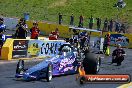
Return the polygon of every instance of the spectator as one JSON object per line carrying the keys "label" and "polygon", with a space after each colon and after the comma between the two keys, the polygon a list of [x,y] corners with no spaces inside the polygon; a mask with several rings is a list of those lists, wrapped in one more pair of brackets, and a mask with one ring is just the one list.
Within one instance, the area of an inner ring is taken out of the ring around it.
{"label": "spectator", "polygon": [[65,38],[65,44],[70,44],[69,41],[70,39],[69,38]]}
{"label": "spectator", "polygon": [[59,37],[59,31],[57,27],[55,30],[56,31],[51,31],[51,33],[49,35],[49,40],[57,40]]}
{"label": "spectator", "polygon": [[73,33],[72,38],[75,39],[79,39],[79,31],[78,33],[76,29],[73,29]]}
{"label": "spectator", "polygon": [[116,25],[115,32],[120,32],[121,24],[119,22],[115,22],[117,23],[114,25]]}
{"label": "spectator", "polygon": [[70,17],[70,25],[74,25],[74,18],[73,13]]}
{"label": "spectator", "polygon": [[59,15],[59,24],[62,24],[63,18],[62,19],[62,14],[61,13],[57,14]]}
{"label": "spectator", "polygon": [[117,32],[119,28],[118,29],[119,26],[117,20],[115,23],[115,32]]}
{"label": "spectator", "polygon": [[56,27],[55,31],[57,35],[58,39],[59,37],[59,29],[57,28]]}
{"label": "spectator", "polygon": [[78,27],[84,28],[83,27],[83,17],[82,14],[79,18],[79,23]]}
{"label": "spectator", "polygon": [[80,47],[82,50],[83,46],[84,48],[86,44],[85,43],[87,40],[87,35],[88,37],[87,31],[83,31],[79,34],[80,40],[79,38],[80,42]]}
{"label": "spectator", "polygon": [[27,34],[27,30],[26,29],[28,28],[26,22],[24,18],[21,18],[20,21],[16,26],[17,30],[16,31],[15,36],[20,39],[26,39]]}
{"label": "spectator", "polygon": [[113,20],[112,18],[109,22],[109,31],[112,32],[113,26]]}
{"label": "spectator", "polygon": [[107,31],[108,23],[107,17],[104,22],[104,26],[103,30],[106,31]]}
{"label": "spectator", "polygon": [[0,31],[6,32],[6,25],[4,25],[4,19],[2,18],[0,18]]}
{"label": "spectator", "polygon": [[38,39],[38,37],[40,33],[40,31],[38,27],[38,23],[36,21],[35,23],[34,21],[33,26],[30,30],[31,34],[31,39]]}
{"label": "spectator", "polygon": [[73,35],[79,35],[79,31],[78,33],[76,29],[73,29]]}
{"label": "spectator", "polygon": [[125,54],[126,55],[124,50],[122,49],[120,44],[118,44],[116,49],[113,51],[112,56],[112,63],[110,64],[117,63],[117,67],[118,65],[119,67],[124,59]]}
{"label": "spectator", "polygon": [[3,45],[3,41],[4,42],[2,38],[3,34],[6,30],[4,29],[6,29],[6,25],[3,24],[4,20],[3,18],[0,18],[0,47],[4,46]]}
{"label": "spectator", "polygon": [[121,26],[121,30],[119,31],[122,31],[124,34],[126,29],[124,22]]}
{"label": "spectator", "polygon": [[92,29],[93,27],[94,21],[94,19],[91,14],[91,17],[89,19],[89,28]]}
{"label": "spectator", "polygon": [[100,18],[96,18],[97,22],[97,29],[100,30],[101,23],[101,19]]}
{"label": "spectator", "polygon": [[106,51],[108,47],[110,44],[110,33],[106,34],[105,37],[103,47],[103,51],[106,55]]}
{"label": "spectator", "polygon": [[110,21],[108,24],[108,31],[110,31]]}

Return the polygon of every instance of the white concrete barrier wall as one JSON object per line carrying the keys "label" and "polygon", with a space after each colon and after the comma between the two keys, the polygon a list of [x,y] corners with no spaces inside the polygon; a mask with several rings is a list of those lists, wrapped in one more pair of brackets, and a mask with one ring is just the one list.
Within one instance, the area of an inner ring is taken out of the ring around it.
{"label": "white concrete barrier wall", "polygon": [[19,20],[18,18],[13,18],[3,17],[4,19],[4,24],[6,25],[6,29],[13,30],[17,29],[16,28],[16,26]]}

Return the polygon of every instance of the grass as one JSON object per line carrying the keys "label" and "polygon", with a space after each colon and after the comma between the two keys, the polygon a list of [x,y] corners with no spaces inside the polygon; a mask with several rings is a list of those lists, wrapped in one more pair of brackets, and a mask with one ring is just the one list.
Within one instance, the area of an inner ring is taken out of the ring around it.
{"label": "grass", "polygon": [[73,13],[75,17],[75,25],[78,25],[79,17],[82,14],[84,17],[84,21],[85,21],[84,25],[87,26],[88,26],[88,19],[92,14],[94,18],[99,17],[103,18],[101,19],[110,18],[108,19],[112,18],[116,19],[116,16],[118,13],[121,21],[129,22],[131,25],[132,21],[132,0],[125,0],[125,1],[127,4],[127,6],[120,11],[116,10],[118,9],[112,6],[116,3],[116,0],[0,0],[0,15],[6,16],[9,17],[23,17],[23,13],[28,12],[30,15],[30,19],[35,20],[44,20],[52,22],[57,22],[58,18],[58,13],[64,13],[62,14],[66,16],[64,16],[63,19],[64,24],[69,24],[70,16]]}

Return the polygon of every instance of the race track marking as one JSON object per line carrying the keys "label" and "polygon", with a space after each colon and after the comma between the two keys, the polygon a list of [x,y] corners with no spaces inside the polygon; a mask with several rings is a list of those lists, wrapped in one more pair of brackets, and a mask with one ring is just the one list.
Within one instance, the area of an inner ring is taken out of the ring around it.
{"label": "race track marking", "polygon": [[131,83],[120,85],[122,86],[116,87],[119,88],[132,88],[132,82],[129,82]]}

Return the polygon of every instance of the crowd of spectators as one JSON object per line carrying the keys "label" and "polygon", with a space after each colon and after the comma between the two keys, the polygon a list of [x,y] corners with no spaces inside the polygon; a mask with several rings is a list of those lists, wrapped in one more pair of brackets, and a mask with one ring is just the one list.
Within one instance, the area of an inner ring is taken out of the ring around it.
{"label": "crowd of spectators", "polygon": [[[126,29],[127,29],[125,24],[118,21],[116,21],[112,19],[105,18],[105,20],[102,20],[104,19],[97,17],[99,18],[95,18],[91,15],[92,16],[88,18],[88,28],[91,29],[95,29],[104,31],[108,32],[107,31],[113,32],[126,33]],[[28,31],[27,32],[28,27],[26,23],[26,20],[23,18],[21,18],[16,26],[16,31],[14,35],[15,38],[22,39],[26,39]],[[38,24],[39,23],[35,22],[34,21],[33,26],[30,30],[29,32],[31,35],[31,39],[38,39],[38,37],[40,33],[39,26],[38,28]],[[4,23],[4,19],[2,18],[0,18],[0,41],[3,41],[2,40],[2,36],[5,31],[6,27],[3,23]],[[85,16],[81,15],[79,17],[79,22],[78,27],[79,27],[83,28],[84,26],[84,17]],[[75,18],[74,14],[71,14],[70,18],[70,22],[68,23],[72,26],[75,26],[74,20],[75,22],[74,16]],[[63,20],[63,16],[60,12],[58,15],[59,15],[58,18],[59,20],[58,21],[61,26]],[[2,42],[0,42],[1,44]]]}
{"label": "crowd of spectators", "polygon": [[21,18],[19,22],[16,26],[16,32],[14,37],[20,39],[26,39],[27,35],[28,32],[31,34],[30,38],[33,39],[38,39],[38,37],[40,33],[39,26],[38,28],[38,23],[37,22],[33,22],[33,26],[29,31],[28,30],[27,32],[28,27],[24,18]]}
{"label": "crowd of spectators", "polygon": [[[88,27],[90,29],[95,29],[105,31],[115,32],[122,33],[120,32],[125,33],[127,28],[126,29],[126,25],[122,22],[117,21],[111,18],[112,19],[104,18],[106,19],[98,18],[100,17],[95,18],[91,15],[92,16],[88,18]],[[85,16],[81,15],[79,17],[79,22],[78,27],[79,27],[83,28],[84,26],[84,20],[86,20],[87,18],[84,19],[84,17]],[[68,23],[72,26],[75,26],[75,21],[74,23],[75,19],[74,17],[75,17],[73,13],[70,17],[70,22]],[[63,16],[60,12],[59,14],[59,22],[57,23],[62,24],[63,20],[62,22]]]}
{"label": "crowd of spectators", "polygon": [[[31,36],[29,37],[32,39],[38,39],[38,37],[40,33],[39,26],[38,28],[38,23],[37,22],[33,22],[33,26],[29,31],[26,29],[29,29],[26,23],[26,20],[23,18],[21,18],[16,26],[16,30],[14,34],[12,34],[13,39],[14,38],[21,39],[26,39],[27,35],[27,33],[30,33]],[[4,19],[2,18],[0,18],[0,49],[2,47],[4,42],[3,37],[4,35],[5,37],[4,32],[6,32],[6,25],[4,23]]]}
{"label": "crowd of spectators", "polygon": [[4,25],[4,19],[2,18],[0,18],[0,49],[2,47],[4,42],[3,37],[3,33],[6,32],[6,25]]}

